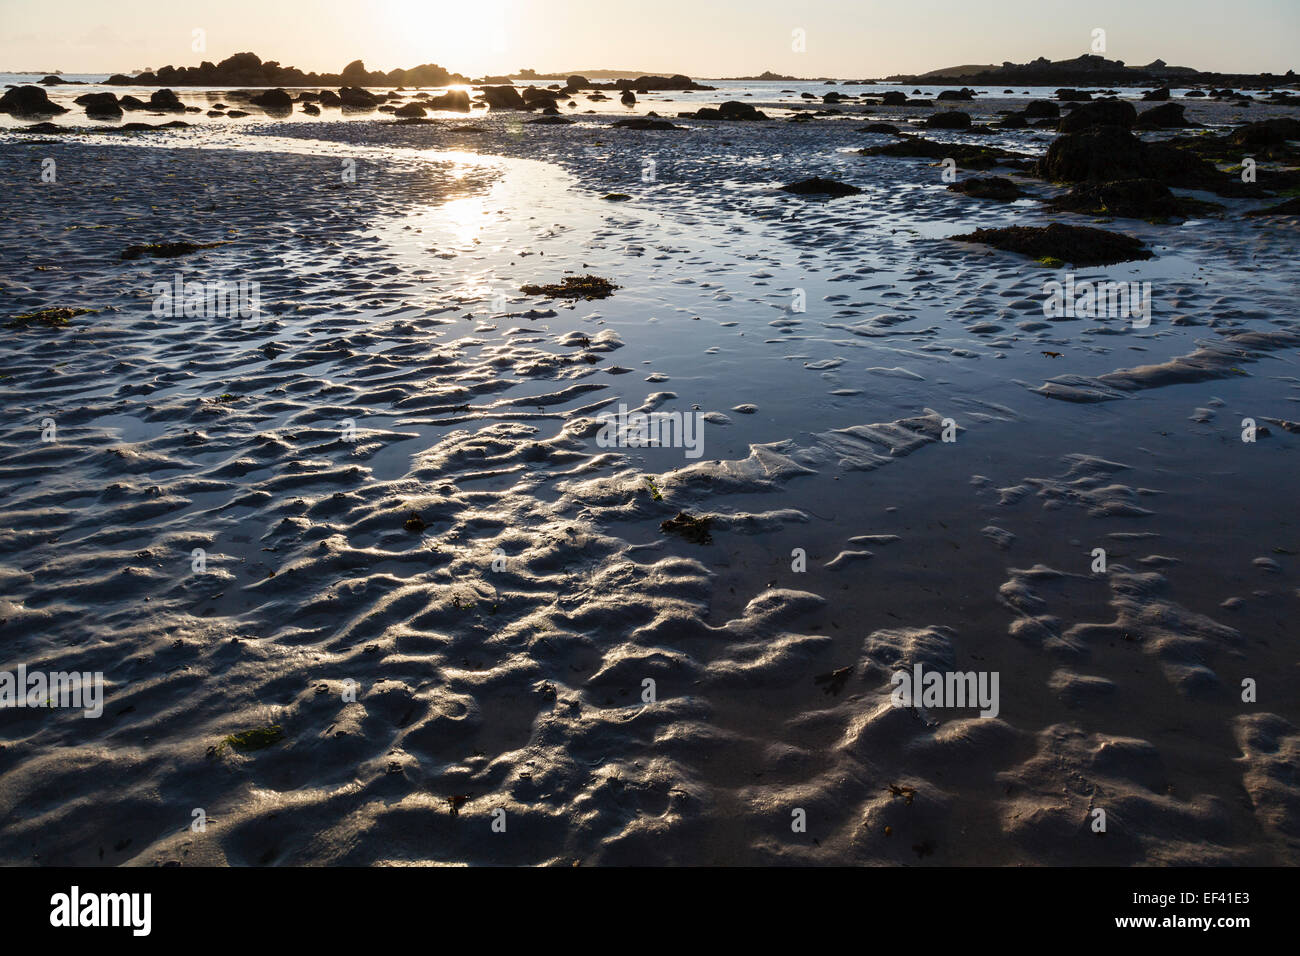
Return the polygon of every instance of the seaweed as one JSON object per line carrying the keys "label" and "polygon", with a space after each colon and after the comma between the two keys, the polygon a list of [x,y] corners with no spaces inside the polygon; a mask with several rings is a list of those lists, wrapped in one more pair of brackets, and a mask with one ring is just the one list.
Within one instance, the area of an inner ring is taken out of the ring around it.
{"label": "seaweed", "polygon": [[606,279],[591,275],[565,276],[561,283],[544,285],[532,284],[522,286],[521,291],[528,295],[540,295],[550,298],[561,298],[590,300],[607,298],[620,287]]}
{"label": "seaweed", "polygon": [[712,538],[710,532],[711,518],[707,516],[703,517],[694,516],[682,511],[676,517],[662,522],[660,526],[662,532],[678,534],[690,543],[703,545],[712,544]]}

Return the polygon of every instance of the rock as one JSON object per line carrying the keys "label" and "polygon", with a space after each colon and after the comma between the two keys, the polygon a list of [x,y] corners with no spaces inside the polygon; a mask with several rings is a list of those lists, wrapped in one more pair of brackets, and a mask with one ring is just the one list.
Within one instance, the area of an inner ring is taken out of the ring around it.
{"label": "rock", "polygon": [[302,105],[301,110],[306,115],[318,116],[321,112],[320,108],[314,104],[310,103]]}
{"label": "rock", "polygon": [[1054,259],[1080,266],[1104,265],[1118,262],[1150,259],[1153,255],[1140,240],[1127,235],[1094,228],[1053,223],[1045,227],[1016,226],[996,229],[979,229],[972,233],[950,237],[956,241],[975,242],[1038,259]]}
{"label": "rock", "polygon": [[1300,139],[1300,121],[1292,118],[1276,118],[1248,124],[1235,130],[1230,134],[1229,141],[1234,146],[1258,147],[1283,145],[1289,140]]}
{"label": "rock", "polygon": [[109,118],[120,118],[124,113],[116,95],[110,92],[90,93],[77,97],[74,102],[85,107],[87,116]]}
{"label": "rock", "polygon": [[1028,127],[1028,123],[1024,115],[1020,113],[1009,113],[998,124],[999,128],[1012,129],[1019,129]]}
{"label": "rock", "polygon": [[822,178],[816,177],[781,186],[780,190],[798,195],[823,195],[834,198],[857,194],[862,191],[858,188],[849,184]]}
{"label": "rock", "polygon": [[880,122],[874,122],[858,129],[857,132],[898,135],[900,131],[898,127],[892,124]]}
{"label": "rock", "polygon": [[904,93],[896,91],[891,91],[883,94],[882,101],[882,105],[891,106],[896,106],[905,105],[907,101],[907,97]]}
{"label": "rock", "polygon": [[69,110],[51,102],[45,90],[38,86],[19,86],[7,89],[0,98],[0,112],[8,113],[17,116],[47,116],[65,113]]}
{"label": "rock", "polygon": [[975,95],[974,91],[968,88],[963,88],[960,90],[943,90],[936,96],[937,101],[966,101],[973,100]]}
{"label": "rock", "polygon": [[[121,109],[131,111],[145,110],[149,109],[149,105],[135,96],[127,94],[121,97],[118,102]],[[215,108],[225,108],[218,104]]]}
{"label": "rock", "polygon": [[992,177],[967,179],[948,185],[948,190],[956,192],[976,198],[991,199],[1001,201],[1011,201],[1025,196],[1024,192],[1012,181],[1003,177]]}
{"label": "rock", "polygon": [[1137,117],[1136,125],[1141,128],[1149,129],[1189,128],[1202,125],[1185,118],[1183,105],[1171,102],[1145,111]]}
{"label": "rock", "polygon": [[1056,118],[1060,116],[1060,108],[1058,104],[1050,101],[1042,100],[1031,101],[1023,110],[1023,114],[1026,119]]}
{"label": "rock", "polygon": [[1094,127],[1109,126],[1130,129],[1136,121],[1136,109],[1130,102],[1117,100],[1099,100],[1077,106],[1061,120],[1058,128],[1061,133],[1072,133]]}
{"label": "rock", "polygon": [[1084,92],[1074,89],[1056,89],[1057,99],[1061,101],[1090,101],[1092,98],[1092,94],[1088,92]]}
{"label": "rock", "polygon": [[[440,96],[434,97],[428,100],[428,105],[431,109],[462,112],[469,112],[471,107],[469,96],[464,90],[452,90]],[[400,109],[397,114],[402,115]]]}
{"label": "rock", "polygon": [[[558,115],[544,115],[536,119],[528,120],[527,124],[546,125],[572,125],[573,121]],[[615,124],[616,126],[621,124]]]}
{"label": "rock", "polygon": [[186,108],[179,100],[176,94],[170,89],[165,88],[155,91],[151,96],[149,102],[149,109],[160,111],[183,112]]}
{"label": "rock", "polygon": [[1293,197],[1277,205],[1248,212],[1248,216],[1300,216],[1300,197]]}
{"label": "rock", "polygon": [[41,85],[49,86],[52,85],[60,85],[68,82],[56,75],[48,75],[38,82]]}
{"label": "rock", "polygon": [[720,105],[717,109],[709,108],[702,108],[693,113],[685,112],[678,114],[682,117],[706,120],[741,121],[756,121],[770,119],[766,115],[749,104],[742,103],[737,101],[729,101]]}
{"label": "rock", "polygon": [[588,88],[591,84],[586,77],[579,75],[570,75],[566,82],[566,87],[571,90],[576,91]]}
{"label": "rock", "polygon": [[636,130],[674,130],[682,128],[666,120],[644,117],[624,119],[614,123],[613,127]]}
{"label": "rock", "polygon": [[1039,176],[1061,182],[1106,181],[1147,178],[1149,174],[1142,144],[1130,131],[1114,126],[1101,126],[1080,132],[1061,135],[1049,147],[1046,155],[1037,168]]}
{"label": "rock", "polygon": [[1142,97],[1142,101],[1166,101],[1170,99],[1171,91],[1169,87],[1161,87],[1161,88],[1150,90],[1144,93]]}
{"label": "rock", "polygon": [[287,111],[291,112],[293,107],[293,99],[284,89],[273,89],[254,96],[249,101],[269,111],[283,112]]}
{"label": "rock", "polygon": [[228,110],[227,116],[231,118],[238,118],[250,115],[248,112],[239,110]]}
{"label": "rock", "polygon": [[525,101],[519,92],[512,86],[483,87],[481,92],[489,108],[495,110],[521,110],[526,108]]}
{"label": "rock", "polygon": [[1233,180],[1217,170],[1213,163],[1187,150],[1161,143],[1142,144],[1146,175],[1170,186],[1218,190]]}
{"label": "rock", "polygon": [[1049,208],[1086,214],[1143,219],[1164,219],[1183,218],[1185,205],[1163,184],[1153,179],[1133,179],[1103,183],[1085,183],[1074,187],[1068,194],[1049,203]]}
{"label": "rock", "polygon": [[935,113],[927,118],[924,125],[928,128],[947,129],[965,129],[970,127],[972,122],[969,114],[961,111],[954,110]]}
{"label": "rock", "polygon": [[411,117],[424,117],[427,111],[418,103],[413,102],[396,109],[394,115],[398,117],[408,118]]}
{"label": "rock", "polygon": [[361,87],[345,87],[339,89],[338,94],[340,105],[345,108],[360,109],[373,109],[380,105],[381,99]]}
{"label": "rock", "polygon": [[319,95],[319,103],[324,106],[341,106],[341,100],[340,96],[331,90],[326,89],[321,91]]}
{"label": "rock", "polygon": [[632,106],[636,104],[637,100],[635,94],[630,90],[625,90],[620,97],[620,102],[626,106]]}

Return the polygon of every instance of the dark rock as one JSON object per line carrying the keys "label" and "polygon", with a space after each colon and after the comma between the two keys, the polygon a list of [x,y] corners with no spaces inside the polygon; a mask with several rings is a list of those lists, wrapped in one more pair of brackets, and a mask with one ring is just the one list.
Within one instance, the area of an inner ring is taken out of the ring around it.
{"label": "dark rock", "polygon": [[862,191],[858,188],[849,184],[822,178],[817,177],[780,186],[780,190],[798,195],[824,195],[833,198],[857,194]]}
{"label": "dark rock", "polygon": [[1165,185],[1153,179],[1134,179],[1103,183],[1086,183],[1075,186],[1067,195],[1049,203],[1049,208],[1092,215],[1145,219],[1171,219],[1184,217],[1185,205]]}
{"label": "dark rock", "polygon": [[956,241],[975,242],[1038,259],[1054,259],[1080,266],[1104,265],[1119,262],[1150,259],[1153,255],[1138,238],[1094,228],[1053,223],[1045,227],[1016,226],[996,229],[979,229],[972,233],[950,237]]}
{"label": "dark rock", "polygon": [[960,90],[943,90],[936,96],[937,101],[966,101],[973,100],[975,96],[975,92],[967,87]]}
{"label": "dark rock", "polygon": [[1062,134],[1050,145],[1046,155],[1038,167],[1039,174],[1049,179],[1062,182],[1107,181],[1145,178],[1149,175],[1142,142],[1127,130],[1114,126],[1101,126],[1074,133]]}
{"label": "dark rock", "polygon": [[184,104],[180,102],[176,94],[170,89],[164,88],[156,91],[150,96],[149,109],[160,111],[183,112],[185,108]]}
{"label": "dark rock", "polygon": [[272,89],[250,98],[250,102],[269,111],[292,111],[293,105],[293,99],[284,89]]}
{"label": "dark rock", "polygon": [[965,129],[971,126],[971,117],[965,112],[953,110],[935,113],[927,118],[924,125],[928,128],[947,129]]}
{"label": "dark rock", "polygon": [[1145,92],[1141,99],[1145,101],[1166,101],[1170,99],[1171,91],[1169,87],[1162,87]]}
{"label": "dark rock", "polygon": [[65,113],[69,110],[51,102],[45,90],[38,86],[19,86],[7,89],[0,98],[0,112],[7,113],[17,116],[45,116]]}
{"label": "dark rock", "polygon": [[1235,130],[1230,134],[1229,141],[1233,146],[1259,147],[1284,145],[1287,141],[1300,139],[1300,120],[1282,117],[1248,124]]}
{"label": "dark rock", "polygon": [[1137,116],[1135,107],[1130,102],[1117,100],[1097,100],[1076,107],[1061,119],[1058,129],[1063,133],[1072,133],[1094,127],[1111,126],[1129,130],[1134,124]]}
{"label": "dark rock", "polygon": [[413,117],[421,117],[425,116],[426,110],[418,103],[412,102],[395,110],[395,116],[404,118]]}
{"label": "dark rock", "polygon": [[565,83],[568,89],[576,91],[588,88],[590,84],[586,77],[579,75],[570,75]]}
{"label": "dark rock", "polygon": [[907,101],[907,97],[904,93],[896,91],[890,91],[882,95],[882,105],[891,106],[896,106],[905,105]]}
{"label": "dark rock", "polygon": [[637,102],[635,94],[630,90],[625,90],[620,97],[620,102],[626,106],[632,106]]}
{"label": "dark rock", "polygon": [[[117,104],[124,110],[132,111],[145,110],[149,108],[148,104],[136,97],[128,94],[121,97]],[[215,108],[223,108],[219,103]]]}
{"label": "dark rock", "polygon": [[339,89],[338,94],[340,105],[345,108],[358,109],[373,109],[380,105],[380,99],[363,88],[346,86]]}
{"label": "dark rock", "polygon": [[1058,104],[1048,100],[1037,100],[1029,102],[1023,111],[1023,115],[1027,120],[1046,118],[1056,118],[1060,116],[1060,108]]}
{"label": "dark rock", "polygon": [[644,117],[639,117],[622,120],[614,123],[613,127],[635,130],[673,130],[682,128],[666,120]]}
{"label": "dark rock", "polygon": [[1198,127],[1202,125],[1184,118],[1184,105],[1170,102],[1145,111],[1138,116],[1136,125],[1141,128],[1148,129],[1187,128]]}
{"label": "dark rock", "polygon": [[1091,93],[1074,89],[1057,89],[1056,94],[1059,101],[1089,101],[1093,98]]}
{"label": "dark rock", "polygon": [[324,106],[341,106],[341,100],[340,96],[331,90],[326,89],[321,91],[319,95],[319,103]]}
{"label": "dark rock", "polygon": [[464,90],[451,90],[444,94],[430,99],[427,104],[431,109],[450,111],[469,112],[471,107],[469,96]]}
{"label": "dark rock", "polygon": [[489,108],[495,110],[521,110],[526,108],[525,101],[519,92],[512,86],[483,87],[481,93]]}
{"label": "dark rock", "polygon": [[110,92],[84,94],[76,98],[74,102],[85,107],[87,116],[109,118],[120,118],[124,113],[116,95]]}
{"label": "dark rock", "polygon": [[1252,211],[1246,214],[1252,216],[1300,216],[1300,197],[1292,197],[1277,205]]}
{"label": "dark rock", "polygon": [[1028,123],[1024,115],[1020,113],[1009,113],[998,124],[999,128],[1012,129],[1019,129],[1028,127]]}
{"label": "dark rock", "polygon": [[966,179],[949,185],[948,190],[956,192],[976,198],[1010,201],[1024,197],[1025,193],[1012,181],[1003,177],[994,177]]}
{"label": "dark rock", "polygon": [[859,132],[898,135],[900,131],[898,127],[892,124],[881,122],[874,122],[858,129]]}

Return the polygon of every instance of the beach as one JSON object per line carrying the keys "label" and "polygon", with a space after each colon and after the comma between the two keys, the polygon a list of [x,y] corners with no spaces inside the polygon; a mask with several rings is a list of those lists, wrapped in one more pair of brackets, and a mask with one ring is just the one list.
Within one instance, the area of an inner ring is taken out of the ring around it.
{"label": "beach", "polygon": [[[580,104],[560,125],[490,109],[403,125],[382,114],[205,121],[146,133],[0,131],[3,232],[0,329],[0,669],[103,674],[103,716],[36,706],[6,712],[0,744],[0,860],[37,865],[1291,865],[1300,860],[1300,706],[1293,639],[1300,540],[1291,486],[1300,452],[1296,215],[1248,216],[1283,199],[1175,190],[1205,204],[1178,222],[1050,210],[1067,189],[1030,171],[1059,134],[1047,127],[975,131],[921,127],[934,108],[836,104],[841,113],[795,122],[787,83]],[[1084,267],[952,239],[975,231],[1058,222],[1137,237],[1151,257]],[[895,702],[895,674],[997,674],[997,708]],[[1046,314],[1047,285],[1130,282],[1143,314]],[[991,170],[863,151],[901,141],[863,125],[887,122],[936,143],[1006,150]],[[597,440],[618,408],[698,427],[698,450]],[[1176,100],[1210,132],[1296,114],[1296,106]],[[1052,93],[984,91],[957,106],[981,126]],[[746,94],[768,122],[714,122],[677,116]],[[523,290],[571,277],[603,278],[617,288],[599,299]],[[1026,195],[1001,203],[946,188],[994,174]],[[233,291],[214,313],[206,296],[187,315],[172,291],[217,281]],[[779,188],[817,177],[860,190],[831,200]],[[183,255],[123,257],[130,247],[181,241],[199,247]],[[677,129],[618,128],[614,122],[654,110]],[[84,311],[50,327],[14,318],[52,308]]]}

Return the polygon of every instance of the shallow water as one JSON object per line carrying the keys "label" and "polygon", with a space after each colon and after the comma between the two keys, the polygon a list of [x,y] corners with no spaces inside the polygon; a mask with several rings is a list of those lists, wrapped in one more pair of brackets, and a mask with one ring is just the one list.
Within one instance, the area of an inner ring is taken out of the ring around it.
{"label": "shallow water", "polygon": [[[876,139],[838,123],[620,132],[599,119],[556,128],[474,116],[473,125],[266,124],[129,139],[0,144],[8,222],[41,221],[40,243],[9,237],[4,314],[59,304],[102,309],[59,332],[5,332],[0,398],[9,412],[0,445],[5,664],[103,670],[110,685],[105,719],[14,710],[0,755],[3,858],[75,863],[181,859],[187,862],[1265,863],[1295,860],[1300,792],[1288,779],[1300,741],[1294,667],[1296,512],[1286,493],[1298,439],[1281,425],[1252,445],[1240,441],[1242,417],[1293,419],[1300,394],[1294,346],[1240,352],[1230,376],[1163,387],[1145,372],[1114,401],[1062,402],[1035,390],[1054,377],[1085,380],[1182,356],[1244,330],[1295,333],[1294,222],[1245,220],[1236,213],[1181,226],[1111,223],[1150,242],[1157,258],[1076,273],[1153,283],[1153,323],[1043,317],[1043,283],[1064,273],[945,238],[982,226],[1050,221],[1037,203],[986,203],[947,192],[934,166],[849,152]],[[889,705],[891,671],[913,663],[1001,674],[1000,716]],[[153,317],[151,286],[177,273],[258,280],[265,314],[251,321]],[[700,460],[677,448],[598,448],[595,417],[617,407],[709,413]],[[609,299],[568,305],[518,291],[570,272],[600,274],[622,287]],[[174,260],[117,261],[126,244],[179,237],[230,244]],[[829,203],[790,197],[774,186],[814,174],[855,182],[865,193]],[[275,722],[287,741],[261,753],[210,752],[224,735]],[[712,545],[695,545],[658,529],[680,510],[713,516]],[[1048,140],[1032,130],[997,140],[1032,155]],[[847,665],[853,672],[837,693],[815,679]],[[195,805],[215,820],[204,835],[186,829]],[[1088,829],[1096,806],[1111,815],[1106,840]],[[486,840],[494,809],[507,812],[508,834]],[[45,156],[58,160],[58,185],[36,180]],[[1242,678],[1259,680],[1259,703],[1239,701]],[[1090,571],[1095,546],[1108,549],[1109,573]],[[44,418],[58,423],[58,442],[39,442]],[[792,809],[807,811],[808,832],[791,832]],[[207,551],[208,571],[192,573],[194,547]],[[428,528],[402,530],[412,510]]]}

